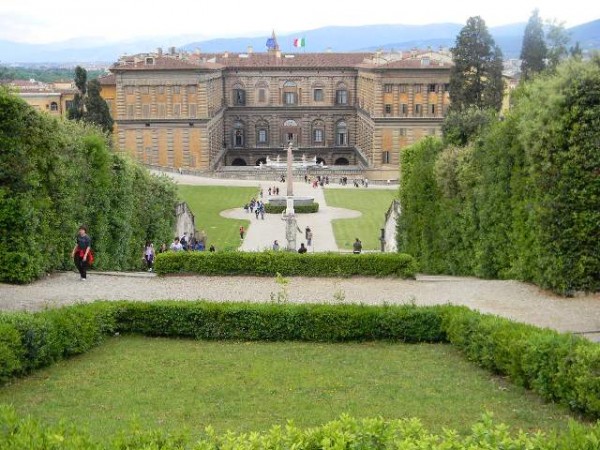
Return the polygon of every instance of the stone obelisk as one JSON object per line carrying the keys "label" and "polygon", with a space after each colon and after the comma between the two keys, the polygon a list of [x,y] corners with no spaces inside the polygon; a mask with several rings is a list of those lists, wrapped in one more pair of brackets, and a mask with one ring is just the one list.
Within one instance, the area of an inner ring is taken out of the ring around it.
{"label": "stone obelisk", "polygon": [[294,208],[293,187],[293,183],[292,164],[293,160],[292,149],[292,143],[290,142],[287,149],[287,189],[286,210],[283,217],[286,223],[286,230],[287,250],[296,252],[296,239],[297,225]]}

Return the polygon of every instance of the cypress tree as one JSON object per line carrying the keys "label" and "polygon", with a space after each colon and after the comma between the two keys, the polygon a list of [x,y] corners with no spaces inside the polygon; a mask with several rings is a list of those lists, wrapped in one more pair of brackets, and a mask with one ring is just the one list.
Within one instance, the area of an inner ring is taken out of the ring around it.
{"label": "cypress tree", "polygon": [[451,110],[460,111],[471,106],[483,109],[487,108],[500,109],[502,102],[503,91],[502,70],[502,53],[491,36],[484,21],[480,16],[468,18],[466,26],[462,29],[457,37],[455,46],[452,50],[454,66],[451,70],[450,81],[450,90]]}
{"label": "cypress tree", "polygon": [[84,115],[84,121],[96,124],[100,126],[104,132],[112,132],[113,124],[113,119],[111,118],[109,108],[105,100],[100,96],[101,86],[98,80],[90,80],[87,85],[87,95],[85,99],[85,107],[86,111]]}
{"label": "cypress tree", "polygon": [[535,74],[542,72],[545,67],[545,60],[547,56],[547,49],[544,37],[543,23],[539,15],[539,10],[535,9],[532,14],[525,29],[521,53],[520,57],[522,61],[521,66],[522,77],[525,81],[530,78]]}

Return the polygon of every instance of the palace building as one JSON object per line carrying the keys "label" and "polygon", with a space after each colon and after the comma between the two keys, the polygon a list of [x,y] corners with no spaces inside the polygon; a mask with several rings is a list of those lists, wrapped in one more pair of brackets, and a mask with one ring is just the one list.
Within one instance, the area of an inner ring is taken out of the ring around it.
{"label": "palace building", "polygon": [[109,104],[115,124],[114,134],[117,147],[143,163],[156,166],[197,171],[215,171],[231,166],[255,166],[285,155],[285,148],[291,141],[298,157],[317,161],[328,166],[355,166],[377,178],[377,174],[392,170],[397,173],[400,150],[425,136],[440,134],[441,123],[449,105],[448,88],[451,60],[447,54],[431,52],[376,53],[282,53],[276,44],[268,52],[224,53],[215,54],[169,52],[158,52],[123,57],[110,68],[111,75],[101,78],[102,94]]}

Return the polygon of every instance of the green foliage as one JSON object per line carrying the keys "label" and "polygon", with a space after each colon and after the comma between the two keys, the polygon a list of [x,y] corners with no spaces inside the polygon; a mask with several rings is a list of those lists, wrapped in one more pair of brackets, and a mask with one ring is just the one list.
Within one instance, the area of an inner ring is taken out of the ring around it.
{"label": "green foliage", "polygon": [[[468,358],[497,373],[508,375],[512,381],[533,389],[547,399],[568,404],[572,409],[584,412],[593,418],[600,417],[600,386],[597,375],[600,368],[600,346],[586,340],[474,312],[462,307],[442,306],[421,308],[412,306],[376,307],[353,305],[298,305],[174,302],[132,302],[110,303],[105,302],[75,306],[33,314],[8,312],[0,315],[0,366],[3,380],[48,364],[65,357],[84,352],[101,342],[104,335],[117,331],[141,333],[152,336],[187,337],[199,339],[334,342],[385,340],[408,342],[442,342],[448,340],[464,352]],[[383,448],[411,437],[410,442],[423,448],[483,448],[596,449],[600,438],[598,427],[575,425],[563,435],[521,434],[511,437],[506,426],[494,427],[488,417],[473,427],[472,433],[463,436],[447,431],[438,437],[424,432],[415,420],[398,422],[411,427],[398,435],[391,423],[369,419],[361,423],[379,424],[363,433],[355,420],[343,418],[339,421],[305,432],[296,429],[284,442],[302,442],[303,448],[310,443],[337,442],[354,443],[361,448]],[[0,447],[4,449],[37,448],[44,442],[43,448],[94,448],[89,436],[63,424],[46,427],[27,419],[19,419],[12,409],[3,407],[1,413]],[[115,438],[108,448],[134,448],[160,444],[162,448],[177,448],[189,440],[183,436],[171,437],[159,431],[144,432],[135,430]],[[219,437],[210,431],[196,442],[200,449],[234,442],[242,446],[250,441],[255,449],[259,438],[264,445],[283,435],[279,427],[264,435],[226,435]],[[351,427],[352,432],[337,433],[342,422]]]}
{"label": "green foliage", "polygon": [[[295,213],[300,214],[316,213],[319,209],[319,203],[315,202],[309,205],[294,206]],[[273,214],[281,214],[287,207],[283,205],[279,206],[277,205],[273,205],[269,203],[265,203],[265,212]]]}
{"label": "green foliage", "polygon": [[[398,226],[399,250],[415,256],[422,271],[433,273],[467,274],[495,278],[515,278],[532,282],[556,292],[569,295],[578,290],[600,291],[600,186],[598,182],[600,129],[600,63],[571,61],[558,69],[555,76],[535,79],[517,91],[515,106],[503,121],[490,120],[488,125],[477,128],[469,114],[450,115],[452,120],[446,127],[446,147],[434,140],[425,140],[405,149],[402,154],[400,196],[402,211]],[[462,137],[472,133],[470,140]],[[467,147],[456,147],[467,142]]]}
{"label": "green foliage", "polygon": [[183,432],[170,434],[157,430],[146,431],[133,427],[128,432],[112,438],[108,444],[104,445],[94,442],[87,433],[65,423],[49,426],[40,424],[31,418],[19,418],[12,407],[2,406],[0,410],[0,420],[4,425],[0,431],[0,446],[6,450],[20,450],[35,448],[54,450],[149,449],[176,450],[190,449],[199,450],[233,449],[242,450],[299,448],[306,449],[386,449],[469,450],[473,449],[554,450],[596,450],[600,441],[600,425],[589,427],[574,424],[568,433],[561,435],[529,434],[522,432],[512,435],[506,426],[494,423],[489,416],[484,416],[481,421],[472,426],[471,432],[463,436],[452,430],[446,430],[439,434],[432,434],[416,419],[387,420],[380,418],[355,419],[345,414],[336,420],[318,427],[302,429],[289,422],[285,427],[274,426],[268,431],[236,434],[231,432],[218,434],[210,427],[199,437]]}
{"label": "green foliage", "polygon": [[72,268],[71,253],[77,228],[82,223],[87,224],[97,258],[95,266],[100,269],[129,269],[138,267],[145,240],[170,241],[173,227],[176,198],[174,185],[165,179],[149,175],[145,169],[122,157],[111,153],[105,138],[97,129],[85,124],[65,121],[38,113],[18,98],[0,89],[0,208],[0,280],[18,283],[29,282],[49,271]]}
{"label": "green foliage", "polygon": [[496,119],[496,115],[493,110],[489,109],[483,110],[472,106],[460,111],[450,111],[446,116],[442,125],[442,131],[444,139],[444,143],[448,145],[463,146],[468,144],[472,139],[477,137]]}
{"label": "green foliage", "polygon": [[99,80],[90,80],[87,85],[87,95],[84,102],[86,111],[83,117],[83,119],[87,122],[98,125],[105,133],[111,133],[113,128],[113,120],[110,115],[109,107],[105,100],[101,97],[100,93],[102,89]]}
{"label": "green foliage", "polygon": [[274,276],[278,273],[284,276],[304,276],[308,277],[343,276],[396,276],[404,278],[414,278],[416,271],[416,266],[412,257],[405,254],[375,253],[366,253],[358,255],[331,253],[318,253],[302,254],[281,251],[275,252],[169,252],[158,255],[155,262],[155,270],[157,274],[190,273],[208,275],[245,275]]}
{"label": "green foliage", "polygon": [[548,60],[547,65],[549,70],[552,71],[556,70],[561,61],[562,61],[569,56],[568,47],[570,40],[569,34],[566,30],[564,24],[555,20],[547,21],[547,31],[546,35],[547,55]]}
{"label": "green foliage", "polygon": [[457,36],[455,46],[452,50],[454,65],[451,70],[450,77],[450,88],[451,110],[460,111],[472,106],[482,109],[490,108],[499,111],[502,104],[503,92],[502,67],[502,53],[490,34],[484,21],[480,16],[468,18],[467,23]]}
{"label": "green foliage", "polygon": [[536,7],[532,14],[525,29],[520,58],[522,60],[521,67],[522,77],[525,81],[534,75],[542,72],[545,67],[545,60],[547,56],[547,50],[544,38],[544,32],[542,19],[539,15],[539,11]]}

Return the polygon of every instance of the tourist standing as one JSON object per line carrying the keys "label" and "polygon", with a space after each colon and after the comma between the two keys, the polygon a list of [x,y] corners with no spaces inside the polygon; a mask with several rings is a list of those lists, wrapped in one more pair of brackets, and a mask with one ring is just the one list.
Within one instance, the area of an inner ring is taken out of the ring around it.
{"label": "tourist standing", "polygon": [[153,244],[149,241],[146,241],[144,252],[144,258],[147,268],[148,273],[153,271],[153,263],[155,256],[155,252]]}
{"label": "tourist standing", "polygon": [[311,246],[312,244],[313,232],[307,225],[305,233],[305,237],[307,242],[307,246]]}
{"label": "tourist standing", "polygon": [[304,244],[305,243],[301,243],[300,246],[299,250],[298,248],[298,253],[303,254],[307,252],[307,249]]}
{"label": "tourist standing", "polygon": [[278,241],[279,240],[275,240],[273,243],[272,248],[273,251],[278,251],[280,247]]}
{"label": "tourist standing", "polygon": [[353,242],[353,253],[356,254],[360,254],[362,250],[362,244],[358,237],[357,239],[356,237],[354,244]]}
{"label": "tourist standing", "polygon": [[244,237],[245,231],[244,226],[240,226],[239,230],[240,238],[243,242],[244,239]]}
{"label": "tourist standing", "polygon": [[81,281],[85,281],[87,279],[88,257],[90,256],[91,246],[91,238],[87,234],[87,228],[83,225],[81,225],[78,230],[78,235],[76,238],[76,244],[72,251],[72,257],[74,258],[74,262],[79,272]]}

